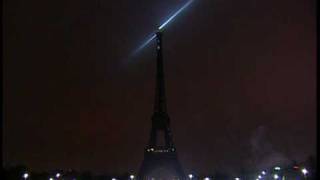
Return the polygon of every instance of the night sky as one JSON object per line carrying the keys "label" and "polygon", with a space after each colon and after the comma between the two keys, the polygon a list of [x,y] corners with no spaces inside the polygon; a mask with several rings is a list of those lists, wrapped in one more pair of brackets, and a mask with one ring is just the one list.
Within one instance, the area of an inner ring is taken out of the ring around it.
{"label": "night sky", "polygon": [[[35,170],[64,169],[89,170],[96,173],[105,172],[137,172],[142,161],[144,149],[148,141],[153,107],[155,78],[155,42],[133,57],[129,56],[155,29],[186,2],[186,0],[119,0],[115,1],[99,0],[62,0],[54,1],[32,0],[6,0],[4,4],[4,140],[4,165],[24,164]],[[262,167],[291,160],[304,160],[310,155],[315,155],[316,139],[316,107],[315,96],[316,51],[315,0],[197,0],[165,28],[163,39],[167,101],[174,141],[178,151],[180,160],[186,172],[192,171],[206,173],[217,169],[233,172],[238,171],[242,167]]]}

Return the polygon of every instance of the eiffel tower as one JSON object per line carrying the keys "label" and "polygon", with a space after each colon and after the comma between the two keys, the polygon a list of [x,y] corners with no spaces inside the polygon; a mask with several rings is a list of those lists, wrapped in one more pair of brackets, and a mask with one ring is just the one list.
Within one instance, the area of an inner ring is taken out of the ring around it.
{"label": "eiffel tower", "polygon": [[[146,148],[145,147],[144,159],[141,165],[138,175],[138,180],[182,180],[186,179],[182,168],[178,160],[177,151],[174,145],[170,128],[170,120],[167,112],[165,90],[164,72],[163,68],[162,47],[162,35],[161,31],[156,33],[157,51],[157,66],[156,81],[155,96],[154,111],[152,117],[152,125],[149,142]],[[160,143],[158,138],[163,138],[164,142],[165,143],[161,144]],[[159,137],[161,131],[163,136],[164,137]]]}

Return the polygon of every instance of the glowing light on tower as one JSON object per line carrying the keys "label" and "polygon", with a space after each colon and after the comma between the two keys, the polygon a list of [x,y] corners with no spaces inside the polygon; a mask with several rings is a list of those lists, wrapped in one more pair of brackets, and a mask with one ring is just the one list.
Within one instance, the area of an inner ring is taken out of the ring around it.
{"label": "glowing light on tower", "polygon": [[[171,16],[162,24],[158,27],[158,30],[163,30],[166,25],[170,22],[179,14],[191,4],[194,0],[190,0],[185,4],[177,11]],[[141,50],[146,46],[154,39],[155,39],[156,35],[155,34],[151,34],[153,35],[150,35],[148,39],[134,51],[134,55],[135,54],[139,51]]]}

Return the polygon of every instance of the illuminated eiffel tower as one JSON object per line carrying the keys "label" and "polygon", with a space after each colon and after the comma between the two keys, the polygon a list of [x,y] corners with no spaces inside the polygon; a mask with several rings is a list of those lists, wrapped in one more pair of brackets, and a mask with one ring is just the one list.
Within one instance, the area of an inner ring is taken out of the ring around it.
{"label": "illuminated eiffel tower", "polygon": [[[170,120],[167,112],[166,105],[165,87],[164,76],[163,64],[162,51],[162,36],[161,32],[156,32],[157,52],[157,66],[156,79],[155,98],[154,111],[152,117],[152,125],[149,142],[146,148],[145,147],[144,159],[141,165],[138,175],[138,180],[171,180],[176,179],[183,180],[185,179],[185,175],[181,166],[178,160],[177,152],[173,142],[172,136],[170,128]],[[164,142],[165,143],[161,144],[160,143],[158,138],[163,138]],[[159,137],[160,133],[162,133],[163,137]]]}

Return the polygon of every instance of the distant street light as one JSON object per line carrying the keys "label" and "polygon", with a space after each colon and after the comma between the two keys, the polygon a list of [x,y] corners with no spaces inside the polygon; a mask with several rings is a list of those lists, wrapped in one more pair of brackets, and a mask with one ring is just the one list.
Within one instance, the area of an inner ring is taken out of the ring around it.
{"label": "distant street light", "polygon": [[51,176],[49,179],[50,180],[54,180]]}
{"label": "distant street light", "polygon": [[112,178],[112,180],[118,180],[116,178]]}
{"label": "distant street light", "polygon": [[261,175],[266,175],[266,172],[264,171],[260,172],[263,174]]}
{"label": "distant street light", "polygon": [[281,168],[277,166],[273,168],[275,169],[273,170],[281,170]]}
{"label": "distant street light", "polygon": [[305,175],[308,173],[308,172],[306,168],[304,168],[300,171]]}
{"label": "distant street light", "polygon": [[235,180],[240,180],[240,178],[236,177]]}
{"label": "distant street light", "polygon": [[192,174],[190,174],[188,175],[189,179],[191,179],[195,176]]}
{"label": "distant street light", "polygon": [[62,175],[59,173],[58,173],[56,174],[56,178],[58,178]]}
{"label": "distant street light", "polygon": [[209,177],[205,177],[204,180],[210,180],[210,178]]}
{"label": "distant street light", "polygon": [[263,177],[260,175],[258,175],[258,179],[261,179]]}
{"label": "distant street light", "polygon": [[131,175],[129,176],[131,180],[132,180],[136,177],[133,175]]}
{"label": "distant street light", "polygon": [[304,169],[301,169],[302,174],[303,173],[305,179],[307,177],[305,176],[309,173],[308,172],[306,168],[302,168]]}
{"label": "distant street light", "polygon": [[276,174],[274,174],[273,178],[275,179],[279,179],[279,176]]}
{"label": "distant street light", "polygon": [[30,176],[29,175],[28,173],[24,173],[23,176],[24,179],[26,179]]}

